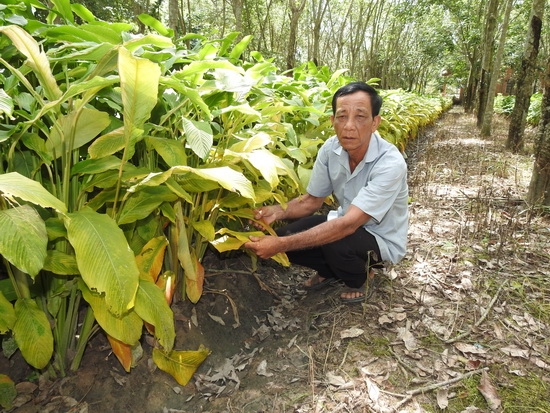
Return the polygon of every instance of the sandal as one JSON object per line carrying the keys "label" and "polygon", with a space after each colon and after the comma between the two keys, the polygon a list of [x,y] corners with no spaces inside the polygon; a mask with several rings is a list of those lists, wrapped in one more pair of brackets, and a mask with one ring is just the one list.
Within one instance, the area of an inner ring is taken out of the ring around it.
{"label": "sandal", "polygon": [[320,278],[318,274],[317,274],[308,279],[313,282],[310,286],[303,284],[303,286],[306,290],[311,291],[315,291],[320,290],[330,285],[335,281],[334,278],[326,278],[322,281],[319,281]]}
{"label": "sandal", "polygon": [[375,276],[371,277],[368,277],[366,284],[358,288],[346,288],[341,294],[351,293],[355,292],[360,294],[359,296],[351,298],[344,298],[340,295],[340,300],[344,303],[358,303],[363,302],[371,298],[375,291],[381,284],[383,280],[381,276]]}

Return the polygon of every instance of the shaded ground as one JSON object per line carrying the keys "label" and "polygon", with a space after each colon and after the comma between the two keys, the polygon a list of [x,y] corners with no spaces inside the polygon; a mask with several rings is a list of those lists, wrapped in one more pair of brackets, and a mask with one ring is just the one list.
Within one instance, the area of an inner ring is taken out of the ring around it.
{"label": "shaded ground", "polygon": [[14,357],[10,366],[0,357],[0,370],[20,382],[17,412],[396,412],[448,411],[453,412],[550,412],[550,358],[549,354],[550,294],[550,221],[523,203],[533,164],[529,154],[513,155],[503,150],[507,124],[499,120],[493,138],[480,139],[474,120],[455,107],[407,149],[411,198],[410,212],[409,251],[403,262],[378,274],[384,282],[367,304],[344,305],[338,301],[339,286],[307,294],[299,286],[312,273],[300,267],[283,268],[272,262],[260,262],[255,272],[247,255],[223,260],[209,254],[205,259],[207,292],[196,306],[179,302],[174,308],[178,335],[176,348],[194,350],[201,344],[213,351],[187,386],[179,386],[169,375],[152,367],[150,346],[144,342],[145,356],[129,375],[124,372],[101,335],[92,340],[77,374],[54,382],[41,381],[38,389],[28,383],[29,371]]}

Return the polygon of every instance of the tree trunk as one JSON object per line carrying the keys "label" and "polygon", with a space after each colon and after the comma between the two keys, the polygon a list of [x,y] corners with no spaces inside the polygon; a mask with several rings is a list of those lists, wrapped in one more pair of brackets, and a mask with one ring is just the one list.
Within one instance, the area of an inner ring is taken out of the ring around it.
{"label": "tree trunk", "polygon": [[532,87],[534,80],[540,41],[545,0],[533,0],[532,11],[529,30],[528,30],[521,67],[517,74],[517,87],[515,103],[510,119],[510,123],[506,148],[511,150],[516,153],[523,150],[524,144],[524,131],[526,123],[526,119],[530,103],[530,98],[532,94]]}
{"label": "tree trunk", "polygon": [[243,0],[231,0],[231,4],[232,8],[235,18],[235,31],[236,31],[242,34],[243,28]]}
{"label": "tree trunk", "polygon": [[318,4],[313,0],[312,3],[312,20],[313,24],[312,41],[312,50],[310,53],[310,58],[316,65],[320,65],[320,47],[321,29],[325,14],[328,8],[329,0],[319,0]]}
{"label": "tree trunk", "polygon": [[485,108],[483,115],[481,129],[481,136],[490,136],[492,131],[492,121],[494,110],[494,100],[496,92],[496,87],[503,54],[509,22],[509,19],[513,4],[513,0],[507,0],[505,13],[501,29],[501,34],[498,48],[493,66],[493,74],[490,78]]}
{"label": "tree trunk", "polygon": [[301,0],[301,4],[298,5],[294,0],[289,0],[288,2],[291,13],[290,20],[290,29],[288,45],[286,62],[287,66],[287,70],[291,70],[295,68],[296,64],[296,50],[298,27],[299,20],[305,6],[307,0]]}
{"label": "tree trunk", "polygon": [[499,0],[489,0],[486,12],[486,19],[483,44],[482,61],[478,97],[477,126],[481,127],[487,102],[490,80],[494,75],[495,77],[493,64],[494,48],[494,44],[497,21],[497,16]]}
{"label": "tree trunk", "polygon": [[548,58],[544,83],[544,90],[541,108],[541,117],[535,142],[535,159],[532,176],[527,197],[528,202],[531,204],[550,206],[550,58]]}
{"label": "tree trunk", "polygon": [[465,92],[464,103],[464,109],[466,113],[471,113],[475,105],[475,93],[479,81],[478,77],[479,69],[479,64],[477,60],[477,49],[474,53],[470,69]]}

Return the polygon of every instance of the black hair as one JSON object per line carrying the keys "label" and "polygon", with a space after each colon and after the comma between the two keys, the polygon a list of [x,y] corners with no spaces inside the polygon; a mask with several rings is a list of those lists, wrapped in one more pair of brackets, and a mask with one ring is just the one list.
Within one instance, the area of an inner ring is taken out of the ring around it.
{"label": "black hair", "polygon": [[382,98],[373,87],[364,82],[358,81],[356,82],[352,82],[339,88],[335,93],[332,100],[332,109],[334,114],[336,111],[336,102],[339,97],[351,94],[360,91],[366,92],[370,96],[372,113],[372,117],[379,115],[382,104]]}

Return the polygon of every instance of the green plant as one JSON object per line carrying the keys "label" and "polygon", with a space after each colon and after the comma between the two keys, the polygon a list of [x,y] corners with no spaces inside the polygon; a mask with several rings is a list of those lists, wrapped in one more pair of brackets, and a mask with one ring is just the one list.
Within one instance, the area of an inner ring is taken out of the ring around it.
{"label": "green plant", "polygon": [[[240,59],[251,38],[245,37],[237,43],[237,32],[213,42],[194,34],[194,50],[181,49],[170,37],[171,32],[150,16],[139,16],[151,32],[145,35],[133,34],[129,24],[100,22],[80,4],[56,4],[51,10],[34,0],[25,8],[9,3],[1,16],[21,16],[22,26],[6,24],[0,28],[0,66],[0,225],[0,254],[9,282],[0,281],[0,333],[17,346],[27,361],[37,369],[61,375],[78,367],[87,342],[96,331],[104,331],[123,367],[129,372],[140,354],[139,341],[144,329],[158,340],[152,358],[183,384],[209,353],[204,347],[192,352],[174,351],[174,323],[170,305],[174,298],[197,302],[201,297],[204,271],[201,261],[209,244],[222,252],[240,248],[250,234],[242,229],[256,205],[274,202],[282,203],[304,190],[318,147],[333,132],[330,123],[330,100],[335,90],[349,80],[342,72],[331,73],[311,63],[295,69],[293,77],[285,76],[255,51],[249,63]],[[420,97],[394,91],[387,99],[385,134],[400,147],[421,127],[431,121],[444,109],[441,101],[427,107]],[[33,17],[30,4],[49,13],[45,23]],[[285,264],[285,255],[275,258]]]}

